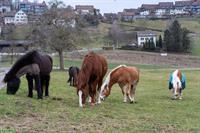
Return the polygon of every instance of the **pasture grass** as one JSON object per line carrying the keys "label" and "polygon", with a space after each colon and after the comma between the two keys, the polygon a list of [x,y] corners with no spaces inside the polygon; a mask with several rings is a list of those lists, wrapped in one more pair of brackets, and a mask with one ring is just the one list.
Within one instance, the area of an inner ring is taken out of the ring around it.
{"label": "pasture grass", "polygon": [[200,132],[200,111],[199,100],[200,86],[200,71],[184,71],[187,77],[187,84],[186,88],[183,92],[183,100],[170,100],[171,94],[168,88],[168,77],[171,70],[158,69],[141,69],[140,80],[136,92],[136,97],[137,103],[133,104],[123,103],[123,97],[118,85],[114,85],[110,96],[100,105],[91,108],[88,103],[85,108],[78,108],[78,97],[74,88],[66,84],[66,81],[68,77],[65,72],[55,71],[51,73],[50,92],[50,97],[39,100],[36,99],[36,93],[34,90],[34,98],[30,98],[26,97],[27,93],[27,84],[24,77],[22,78],[22,82],[19,90],[16,95],[6,95],[5,89],[0,90],[0,130],[14,130],[18,132],[47,132],[49,133],[60,132],[132,132],[136,133],[141,132],[151,133],[164,132],[174,133],[175,132]]}
{"label": "pasture grass", "polygon": [[200,56],[200,38],[196,38],[192,40],[193,44],[192,51],[192,55]]}

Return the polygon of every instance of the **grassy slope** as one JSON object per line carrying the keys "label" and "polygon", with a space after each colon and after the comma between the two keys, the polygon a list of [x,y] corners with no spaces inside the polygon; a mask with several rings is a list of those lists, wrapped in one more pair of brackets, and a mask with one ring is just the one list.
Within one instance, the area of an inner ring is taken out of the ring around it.
{"label": "grassy slope", "polygon": [[[122,23],[122,25],[124,24],[126,25],[140,27],[144,27],[153,29],[157,30],[161,30],[164,31],[168,26],[171,22],[173,20],[147,20],[149,21],[143,20],[136,20],[135,22],[131,23]],[[180,18],[182,19],[178,19],[182,27],[184,27],[188,29],[192,32],[199,34],[200,34],[200,18]],[[195,55],[199,56],[200,54],[200,39],[198,38],[196,38],[192,40],[195,45],[194,45],[192,50],[192,54]],[[125,26],[127,28],[125,28],[126,30],[130,29],[134,29],[133,27],[129,27]],[[160,33],[158,31],[158,35],[159,34],[163,35],[164,34],[160,32]]]}
{"label": "grassy slope", "polygon": [[200,56],[200,38],[197,38],[192,40],[194,44],[192,50],[192,54],[195,55]]}
{"label": "grassy slope", "polygon": [[[53,72],[50,89],[50,97],[43,100],[37,100],[36,97],[32,99],[26,97],[27,91],[27,85],[24,77],[20,89],[15,96],[9,96],[5,94],[5,90],[0,90],[0,129],[14,129],[21,132],[64,132],[116,132],[161,132],[198,132],[200,128],[199,122],[200,118],[199,95],[200,91],[199,88],[200,84],[198,81],[200,77],[200,71],[185,71],[187,78],[187,87],[184,93],[183,101],[176,101],[170,100],[170,94],[167,88],[167,81],[170,70],[141,70],[141,75],[140,82],[137,88],[136,95],[137,103],[135,104],[122,103],[122,96],[121,91],[117,85],[113,86],[111,94],[102,105],[96,106],[92,108],[88,105],[82,109],[78,107],[78,98],[75,89],[66,85],[67,75],[63,72]],[[36,92],[34,92],[35,96]]]}

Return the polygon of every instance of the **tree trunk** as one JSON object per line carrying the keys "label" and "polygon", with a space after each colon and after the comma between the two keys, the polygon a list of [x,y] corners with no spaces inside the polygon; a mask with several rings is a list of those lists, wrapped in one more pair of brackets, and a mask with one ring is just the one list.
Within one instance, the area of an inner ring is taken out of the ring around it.
{"label": "tree trunk", "polygon": [[59,56],[60,66],[60,70],[64,70],[64,62],[63,51],[61,51],[63,50],[59,51]]}
{"label": "tree trunk", "polygon": [[11,64],[13,64],[14,52],[13,48],[11,48]]}

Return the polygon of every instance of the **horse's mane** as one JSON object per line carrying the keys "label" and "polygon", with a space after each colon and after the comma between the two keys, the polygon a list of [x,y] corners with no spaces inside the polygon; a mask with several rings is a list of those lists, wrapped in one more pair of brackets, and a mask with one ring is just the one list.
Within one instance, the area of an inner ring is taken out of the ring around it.
{"label": "horse's mane", "polygon": [[105,85],[109,85],[107,84],[109,83],[111,74],[117,70],[118,69],[122,67],[126,67],[126,65],[120,65],[118,66],[112,70],[110,71],[105,80],[102,86],[103,89]]}
{"label": "horse's mane", "polygon": [[31,51],[21,57],[21,58],[16,61],[16,62],[12,67],[7,74],[7,76],[12,77],[14,77],[19,70],[23,67],[27,65],[33,64],[35,60],[36,57],[39,57],[40,54],[36,51],[34,50],[32,51]]}

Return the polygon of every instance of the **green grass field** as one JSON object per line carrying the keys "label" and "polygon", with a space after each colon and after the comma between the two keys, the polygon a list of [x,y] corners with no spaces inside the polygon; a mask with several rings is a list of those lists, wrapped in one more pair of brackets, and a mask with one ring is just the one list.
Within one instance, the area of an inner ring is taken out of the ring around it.
{"label": "green grass field", "polygon": [[50,97],[42,100],[36,100],[36,92],[34,92],[34,98],[30,98],[26,97],[27,93],[27,85],[24,76],[19,90],[15,96],[5,94],[6,90],[4,89],[0,90],[0,130],[10,130],[20,132],[46,132],[50,133],[61,132],[118,132],[132,132],[136,133],[143,132],[149,133],[166,132],[170,133],[181,132],[192,132],[196,133],[200,131],[200,111],[199,113],[200,107],[199,105],[200,101],[199,95],[200,81],[199,83],[200,75],[200,71],[184,71],[187,77],[187,86],[183,93],[183,100],[177,100],[175,101],[170,99],[171,95],[168,89],[168,77],[171,70],[161,69],[141,69],[140,80],[136,92],[136,97],[137,103],[133,104],[123,103],[123,97],[120,89],[117,85],[113,86],[111,94],[102,104],[91,108],[88,103],[85,108],[78,108],[78,97],[76,94],[76,90],[66,84],[67,76],[66,72],[54,72],[51,74],[50,93]]}

